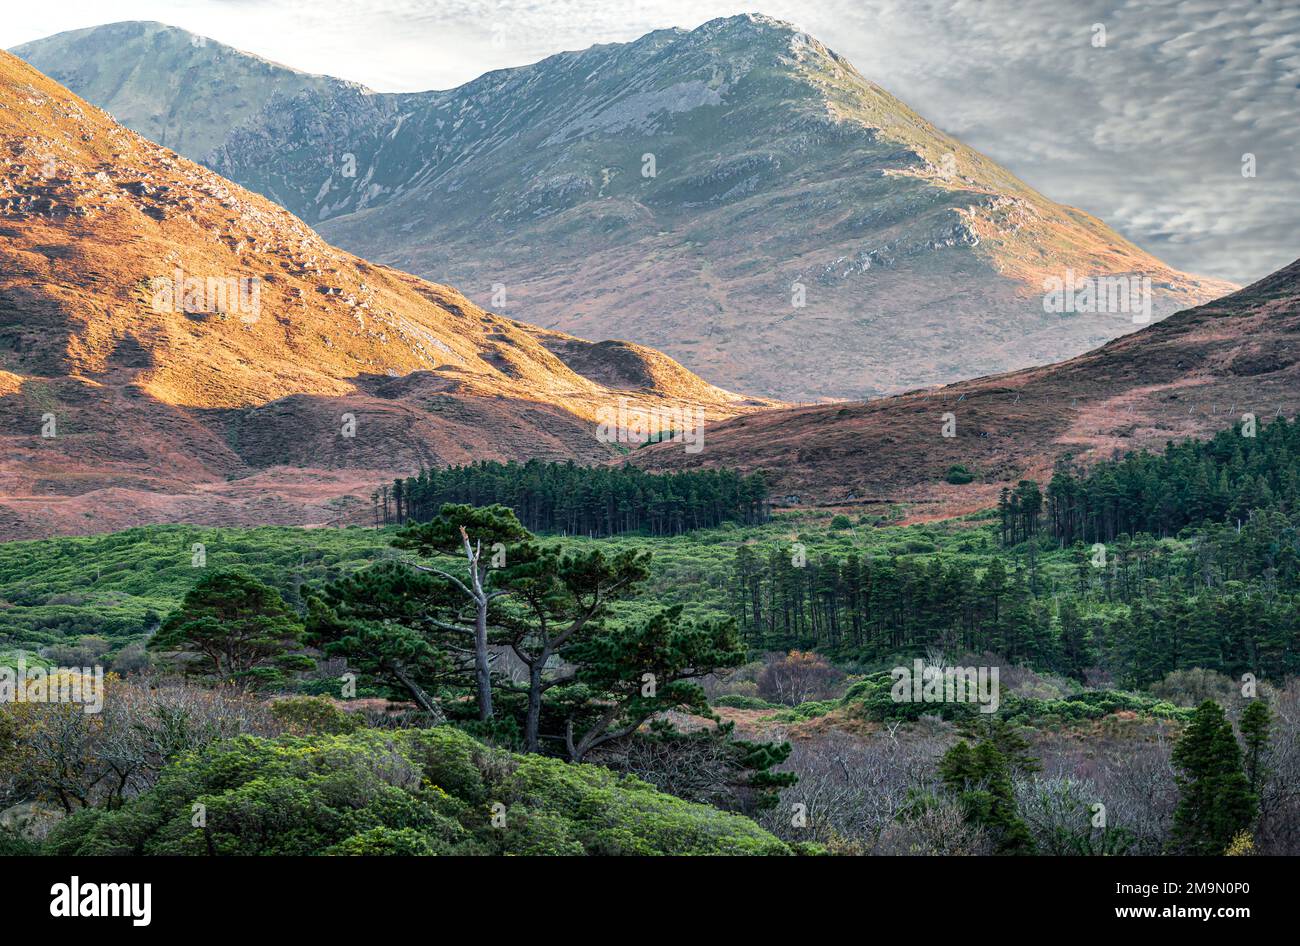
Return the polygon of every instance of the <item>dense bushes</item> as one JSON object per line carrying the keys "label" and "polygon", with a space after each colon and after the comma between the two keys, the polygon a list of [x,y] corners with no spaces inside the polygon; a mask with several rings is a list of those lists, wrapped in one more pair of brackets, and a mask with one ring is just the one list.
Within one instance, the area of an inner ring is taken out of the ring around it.
{"label": "dense bushes", "polygon": [[205,687],[173,678],[134,677],[124,680],[110,674],[104,681],[103,712],[87,714],[79,704],[23,702],[0,703],[0,808],[28,799],[70,812],[85,806],[115,807],[151,787],[168,762],[184,753],[242,733],[275,734],[281,730],[264,705],[241,690],[223,686]]}
{"label": "dense bushes", "polygon": [[783,655],[771,655],[757,677],[758,696],[773,702],[793,706],[811,701],[828,699],[841,693],[845,674],[831,665],[823,656],[813,652],[796,650]]}
{"label": "dense bushes", "polygon": [[1114,690],[1086,690],[1057,699],[1022,697],[1001,688],[997,713],[981,714],[979,705],[972,702],[902,702],[894,700],[891,691],[895,683],[889,673],[881,671],[868,676],[852,685],[841,704],[854,714],[873,721],[916,720],[923,716],[938,716],[947,720],[970,720],[985,714],[1026,724],[1047,725],[1099,719],[1118,712],[1129,712],[1143,717],[1186,722],[1191,718],[1192,710],[1154,697]]}
{"label": "dense bushes", "polygon": [[972,482],[975,478],[975,474],[968,470],[966,466],[959,464],[955,464],[949,467],[945,475],[946,482],[956,485],[963,485]]}
{"label": "dense bushes", "polygon": [[4,826],[0,825],[0,857],[11,856],[32,856],[40,853],[40,846],[18,832]]}
{"label": "dense bushes", "polygon": [[[332,580],[378,560],[394,557],[386,534],[360,528],[314,529],[279,527],[209,529],[179,525],[138,527],[110,534],[0,543],[0,648],[11,646],[34,650],[44,647],[94,648],[98,637],[112,645],[110,656],[158,628],[165,615],[175,607],[205,569],[237,566],[276,589],[291,607],[302,608],[301,586]],[[57,661],[63,665],[84,665],[80,660]]]}
{"label": "dense bushes", "polygon": [[115,810],[84,808],[63,821],[50,835],[46,850],[61,854],[458,854],[789,854],[789,847],[744,818],[664,795],[639,780],[596,767],[535,756],[520,756],[487,747],[452,727],[387,733],[375,731],[273,740],[244,736],[184,756],[167,770],[154,788]]}
{"label": "dense bushes", "polygon": [[323,734],[343,734],[355,732],[366,727],[366,719],[362,713],[343,709],[330,699],[319,696],[292,696],[274,700],[270,705],[270,714],[286,733],[299,736]]}

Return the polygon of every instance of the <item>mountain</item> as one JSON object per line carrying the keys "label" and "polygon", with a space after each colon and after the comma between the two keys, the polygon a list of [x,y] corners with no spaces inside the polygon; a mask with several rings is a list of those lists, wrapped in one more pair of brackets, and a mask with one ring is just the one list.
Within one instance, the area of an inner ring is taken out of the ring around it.
{"label": "mountain", "polygon": [[711,386],[658,352],[624,342],[593,343],[486,312],[454,290],[338,251],[284,209],[125,129],[22,61],[0,52],[0,436],[6,461],[0,468],[0,538],[102,530],[151,521],[311,523],[356,518],[375,484],[425,465],[533,457],[599,462],[616,455],[616,447],[596,440],[596,420],[625,396],[644,406],[698,405],[714,419],[766,405]]}
{"label": "mountain", "polygon": [[[1120,275],[1149,276],[1152,320],[1229,292],[1234,285],[1175,272],[1084,212],[1053,203],[989,159],[935,128],[820,42],[784,22],[748,14],[553,56],[531,66],[494,71],[452,91],[382,95],[350,84],[319,84],[266,98],[256,114],[229,114],[224,139],[211,153],[189,152],[226,176],[281,203],[353,252],[462,287],[479,302],[504,295],[503,311],[527,321],[595,338],[618,337],[653,345],[724,385],[790,399],[861,397],[1060,360],[1135,329],[1131,314],[1044,312],[1044,280]],[[130,96],[157,97],[156,111],[187,125],[189,106],[219,124],[208,105],[176,96],[157,63],[105,43],[103,70],[130,72]],[[61,36],[17,51],[69,74]],[[176,30],[169,42],[189,44],[188,35]],[[222,64],[243,55],[223,50]]]}
{"label": "mountain", "polygon": [[[1248,412],[1262,425],[1275,416],[1300,415],[1300,265],[1298,261],[1234,294],[1186,311],[1078,357],[1055,364],[867,402],[772,411],[708,427],[703,451],[689,456],[667,444],[636,451],[634,462],[659,471],[697,464],[769,470],[778,492],[794,504],[852,504],[867,501],[933,503],[936,514],[987,509],[1001,488],[1026,476],[1046,480],[1056,460],[1068,454],[1083,463],[1140,448],[1161,449],[1167,441],[1207,436],[1242,422]],[[958,463],[978,475],[976,483],[947,485],[944,474]],[[943,437],[946,413],[953,415],[955,437]]]}
{"label": "mountain", "polygon": [[237,50],[203,36],[155,22],[129,21],[65,32],[20,46],[14,51],[37,69],[114,116],[117,121],[148,138],[196,161],[220,145],[235,125],[252,118],[275,97],[289,98],[304,92],[335,93],[365,90],[353,82],[304,73]]}

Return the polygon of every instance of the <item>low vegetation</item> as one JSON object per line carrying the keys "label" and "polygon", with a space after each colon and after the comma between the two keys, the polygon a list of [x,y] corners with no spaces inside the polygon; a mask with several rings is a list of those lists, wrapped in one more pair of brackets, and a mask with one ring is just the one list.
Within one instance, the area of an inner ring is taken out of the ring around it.
{"label": "low vegetation", "polygon": [[[1026,486],[1010,510],[906,527],[864,513],[808,512],[666,536],[630,533],[607,537],[534,535],[507,505],[443,504],[435,514],[377,530],[205,529],[170,527],[0,546],[0,666],[110,668],[102,714],[72,705],[7,700],[0,708],[0,850],[78,853],[490,853],[1193,854],[1300,852],[1300,682],[1295,672],[1297,580],[1284,549],[1297,512],[1287,489],[1242,511],[1241,523],[1204,518],[1163,537],[1119,535],[1098,550],[1066,543],[1026,513]],[[938,673],[951,666],[998,671],[995,701],[899,698],[898,671]],[[1146,471],[1153,460],[1115,461]]]}
{"label": "low vegetation", "polygon": [[271,739],[244,735],[178,759],[152,788],[117,808],[83,808],[55,826],[45,844],[53,853],[91,855],[631,855],[784,855],[792,849],[743,817],[665,795],[634,778],[591,765],[575,765],[537,756],[521,756],[488,747],[452,727],[428,730],[378,731]]}

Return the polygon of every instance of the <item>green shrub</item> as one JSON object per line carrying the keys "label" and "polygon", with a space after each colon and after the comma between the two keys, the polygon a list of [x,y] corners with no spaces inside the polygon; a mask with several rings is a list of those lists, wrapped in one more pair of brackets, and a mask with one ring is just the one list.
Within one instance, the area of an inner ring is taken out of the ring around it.
{"label": "green shrub", "polygon": [[957,485],[963,485],[972,482],[975,478],[975,474],[968,470],[964,465],[959,464],[955,464],[949,467],[945,475],[946,482]]}
{"label": "green shrub", "polygon": [[47,853],[136,855],[613,854],[790,854],[789,847],[747,819],[660,793],[642,781],[595,766],[570,764],[556,759],[516,755],[484,745],[451,726],[431,730],[375,731],[270,740],[245,735],[183,756],[164,771],[156,786],[115,810],[82,810],[54,827],[44,847]]}
{"label": "green shrub", "polygon": [[[1150,718],[1184,721],[1190,718],[1192,710],[1175,706],[1169,702],[1127,692],[1110,690],[1090,690],[1059,699],[1046,699],[1018,697],[1002,689],[997,715],[1002,718],[1027,723],[1050,722],[1066,723],[1097,719],[1125,710]],[[969,718],[981,713],[977,703],[934,702],[896,702],[892,697],[893,680],[888,672],[876,672],[851,685],[842,702],[859,716],[876,721],[915,720],[924,715],[936,715],[951,721]]]}
{"label": "green shrub", "polygon": [[380,826],[355,834],[325,850],[323,854],[341,856],[427,856],[439,853],[426,835],[410,828],[394,829]]}
{"label": "green shrub", "polygon": [[[570,764],[554,758],[526,755],[496,790],[501,801],[508,805],[507,829],[501,833],[498,853],[576,853],[578,847],[587,854],[614,855],[755,855],[790,854],[789,848],[745,818],[663,794],[638,779],[595,766]],[[535,850],[537,826],[529,823],[540,812],[545,812],[549,841],[557,846],[553,852]],[[523,817],[524,834],[516,838],[515,812]]]}
{"label": "green shrub", "polygon": [[834,700],[811,701],[805,702],[791,708],[786,708],[774,715],[775,720],[785,722],[799,722],[823,716],[842,705],[842,700]]}
{"label": "green shrub", "polygon": [[779,704],[773,704],[759,697],[739,694],[725,694],[709,700],[712,706],[752,710],[762,710],[784,708]]}
{"label": "green shrub", "polygon": [[40,853],[40,846],[8,827],[0,826],[0,856],[32,856]]}

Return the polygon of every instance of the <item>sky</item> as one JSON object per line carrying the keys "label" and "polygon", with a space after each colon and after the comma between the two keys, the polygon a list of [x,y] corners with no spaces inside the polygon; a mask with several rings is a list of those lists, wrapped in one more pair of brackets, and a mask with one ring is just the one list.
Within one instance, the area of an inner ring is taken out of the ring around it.
{"label": "sky", "polygon": [[792,22],[849,59],[859,70],[947,132],[988,155],[1052,199],[1095,214],[1138,245],[1179,269],[1247,284],[1300,257],[1300,4],[1295,0],[765,0],[757,5],[729,0],[505,0],[60,0],[56,3],[7,4],[0,22],[0,47],[6,48],[61,31],[122,20],[151,19],[178,26],[299,69],[355,80],[383,92],[451,88],[492,69],[526,64],[556,52],[631,40],[653,29],[696,26],[715,17],[755,11]]}

